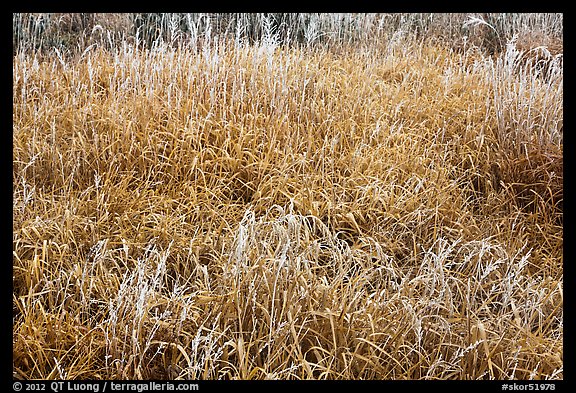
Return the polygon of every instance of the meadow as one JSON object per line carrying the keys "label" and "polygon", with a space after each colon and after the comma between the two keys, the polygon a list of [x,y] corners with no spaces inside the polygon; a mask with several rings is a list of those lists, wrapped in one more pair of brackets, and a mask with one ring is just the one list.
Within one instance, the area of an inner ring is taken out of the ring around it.
{"label": "meadow", "polygon": [[13,99],[13,378],[24,379],[563,379],[563,112],[562,14],[358,14],[222,15],[14,14]]}

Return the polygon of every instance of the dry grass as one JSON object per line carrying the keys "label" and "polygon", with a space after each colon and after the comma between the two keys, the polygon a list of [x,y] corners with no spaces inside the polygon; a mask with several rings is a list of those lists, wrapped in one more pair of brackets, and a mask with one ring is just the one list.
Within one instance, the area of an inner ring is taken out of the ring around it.
{"label": "dry grass", "polygon": [[557,58],[549,59],[545,74],[511,44],[506,51],[489,58],[468,47],[463,51],[399,35],[367,45],[345,44],[329,47],[282,47],[271,40],[249,45],[218,38],[195,47],[156,45],[146,50],[126,42],[113,49],[94,45],[72,57],[56,52],[15,54],[13,62],[13,369],[14,378],[75,379],[563,379],[563,185],[563,70]]}

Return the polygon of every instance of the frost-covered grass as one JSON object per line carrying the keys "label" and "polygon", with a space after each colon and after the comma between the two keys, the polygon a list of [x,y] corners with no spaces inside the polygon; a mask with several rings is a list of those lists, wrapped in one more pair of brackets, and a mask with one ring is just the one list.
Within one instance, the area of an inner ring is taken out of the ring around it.
{"label": "frost-covered grass", "polygon": [[[250,43],[235,29],[229,37],[204,37],[189,45],[159,41],[147,48],[130,41],[90,42],[75,54],[57,48],[19,51],[13,58],[13,371],[15,378],[82,379],[563,379],[563,155],[563,73],[561,57],[543,45],[525,49],[526,39],[509,40],[500,53],[488,54],[469,39],[458,47],[404,33],[383,34],[373,41],[346,39],[346,32],[324,44],[284,45],[270,27],[263,39]],[[384,29],[382,18],[362,19]],[[470,17],[468,28],[485,25]]]}

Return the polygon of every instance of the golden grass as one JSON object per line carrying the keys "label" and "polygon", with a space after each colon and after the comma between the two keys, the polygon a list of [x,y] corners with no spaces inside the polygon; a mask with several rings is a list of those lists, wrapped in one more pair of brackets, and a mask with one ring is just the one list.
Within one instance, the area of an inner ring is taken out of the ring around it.
{"label": "golden grass", "polygon": [[391,41],[386,45],[341,47],[337,50],[284,48],[271,45],[238,46],[223,40],[192,50],[162,46],[144,50],[125,44],[112,51],[93,46],[77,57],[16,55],[13,61],[13,373],[15,378],[70,379],[563,379],[562,70],[545,77],[506,62],[506,52],[495,60],[421,42]]}

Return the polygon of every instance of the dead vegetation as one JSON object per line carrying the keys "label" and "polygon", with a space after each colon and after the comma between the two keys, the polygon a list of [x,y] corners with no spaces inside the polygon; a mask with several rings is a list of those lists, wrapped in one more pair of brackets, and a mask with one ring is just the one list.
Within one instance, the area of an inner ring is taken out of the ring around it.
{"label": "dead vegetation", "polygon": [[195,47],[161,44],[146,49],[125,41],[114,49],[94,44],[78,54],[19,52],[13,62],[13,376],[29,379],[563,379],[563,155],[563,71],[560,63],[543,79],[533,67],[518,67],[520,49],[512,44],[500,56],[475,55],[406,35],[385,35],[368,45],[283,47],[271,39],[249,44],[220,37]]}

